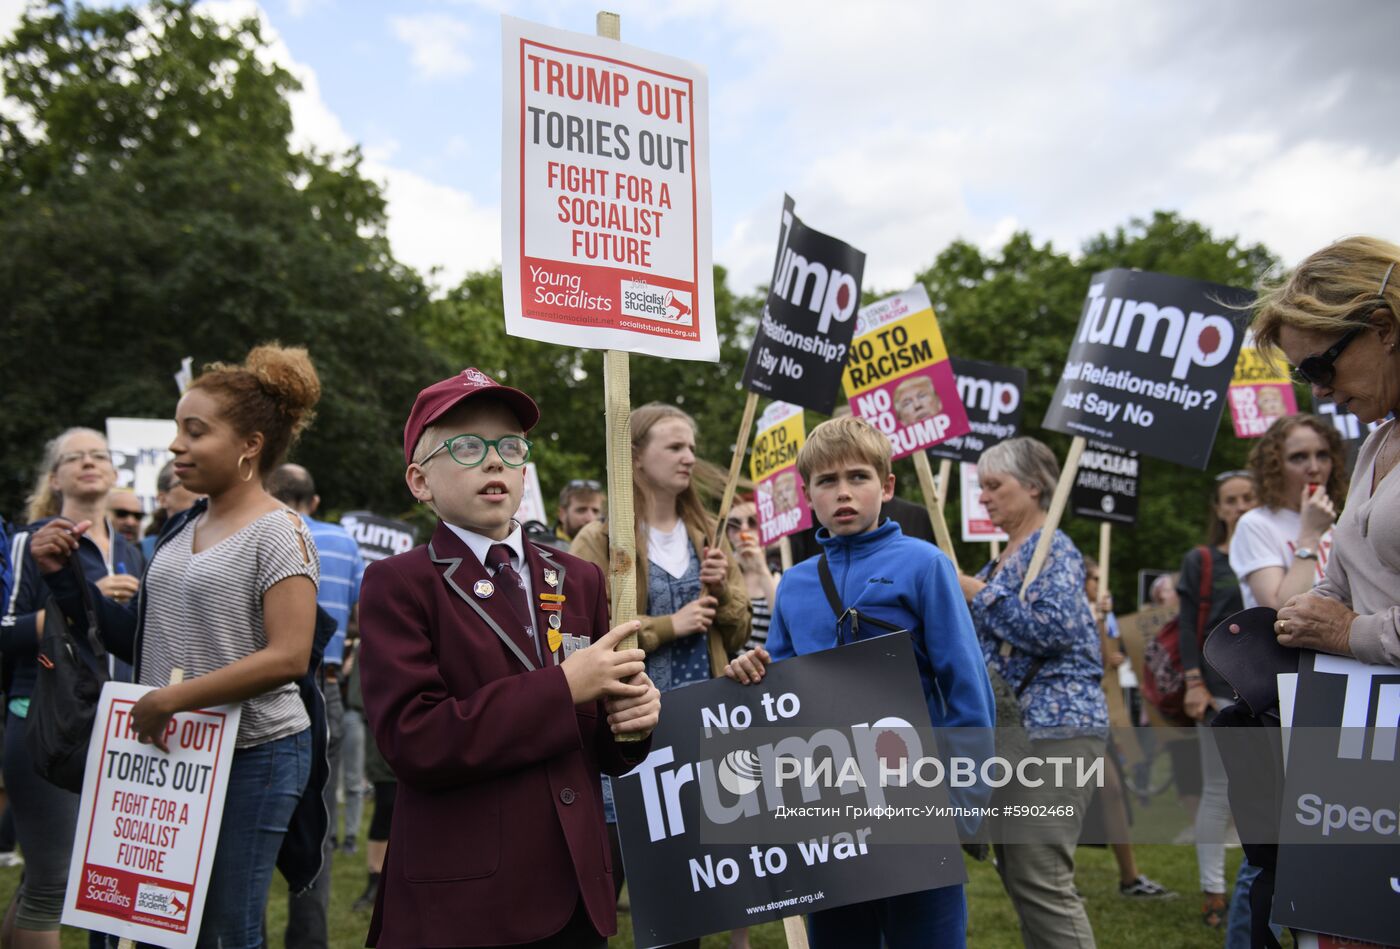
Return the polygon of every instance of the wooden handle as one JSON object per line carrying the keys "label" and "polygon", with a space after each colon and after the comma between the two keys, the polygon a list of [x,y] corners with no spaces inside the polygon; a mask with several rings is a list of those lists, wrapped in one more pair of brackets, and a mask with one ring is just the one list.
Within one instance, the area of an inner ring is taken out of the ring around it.
{"label": "wooden handle", "polygon": [[803,916],[798,916],[784,918],[783,923],[786,942],[789,949],[809,949],[809,945]]}
{"label": "wooden handle", "polygon": [[912,457],[927,511],[934,530],[938,545],[951,561],[955,569],[961,572],[943,511],[941,499],[945,497],[947,473],[951,463],[947,461],[940,462],[940,475],[944,480],[944,486],[936,486],[927,454],[922,451],[916,451]]}
{"label": "wooden handle", "polygon": [[1055,532],[1062,518],[1078,468],[1080,458],[1086,446],[1086,438],[1077,435],[1072,442],[1044,525],[1020,590],[1020,597],[1024,599],[1029,586],[1042,569],[1048,556]]}
{"label": "wooden handle", "polygon": [[[1112,523],[1104,520],[1100,525],[1099,558],[1099,582],[1098,589],[1100,597],[1109,592],[1110,568],[1111,536]],[[1097,602],[1094,607],[1097,609]]]}
{"label": "wooden handle", "polygon": [[751,431],[758,401],[758,393],[748,392],[735,447],[721,500],[716,523],[709,545],[713,548],[718,547],[724,534],[724,525],[731,509]]}

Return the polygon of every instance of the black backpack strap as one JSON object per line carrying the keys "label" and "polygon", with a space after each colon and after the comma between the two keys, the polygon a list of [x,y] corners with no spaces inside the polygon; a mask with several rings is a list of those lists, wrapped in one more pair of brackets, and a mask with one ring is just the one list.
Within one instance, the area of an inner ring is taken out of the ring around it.
{"label": "black backpack strap", "polygon": [[821,584],[830,606],[839,622],[845,613],[840,597],[837,591],[826,555],[823,553],[819,560],[818,568]]}
{"label": "black backpack strap", "polygon": [[841,628],[848,614],[852,619],[852,640],[859,639],[859,627],[861,623],[866,623],[889,632],[907,632],[904,627],[862,613],[854,607],[848,609],[844,608],[835,584],[825,553],[819,558],[818,569],[822,587],[831,608],[837,619],[837,643],[841,645]]}

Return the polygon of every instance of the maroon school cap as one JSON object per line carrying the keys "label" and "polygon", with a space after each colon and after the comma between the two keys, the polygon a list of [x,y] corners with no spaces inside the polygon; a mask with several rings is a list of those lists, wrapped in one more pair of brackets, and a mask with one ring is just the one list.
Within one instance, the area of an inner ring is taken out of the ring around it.
{"label": "maroon school cap", "polygon": [[450,409],[469,398],[488,395],[504,402],[515,412],[526,434],[539,422],[540,412],[535,402],[523,391],[499,384],[476,368],[467,368],[459,374],[440,381],[420,391],[410,412],[404,431],[404,448],[406,463],[412,463],[414,449],[423,432]]}

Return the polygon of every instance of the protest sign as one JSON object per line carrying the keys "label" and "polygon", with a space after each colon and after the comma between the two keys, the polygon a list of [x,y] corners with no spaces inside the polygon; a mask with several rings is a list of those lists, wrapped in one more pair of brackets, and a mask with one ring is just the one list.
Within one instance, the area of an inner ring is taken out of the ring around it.
{"label": "protest sign", "polygon": [[1286,372],[1281,368],[1272,366],[1255,346],[1251,332],[1246,334],[1228,391],[1232,422],[1236,436],[1243,439],[1260,437],[1275,420],[1297,412],[1296,394]]}
{"label": "protest sign", "polygon": [[719,353],[714,321],[708,145],[708,95],[705,71],[693,63],[599,38],[502,17],[504,94],[502,183],[503,289],[507,333],[562,345],[634,352],[680,359],[717,361]]}
{"label": "protest sign", "polygon": [[962,539],[966,542],[1006,542],[1010,536],[995,526],[992,522],[986,508],[980,501],[981,491],[976,464],[960,463]]}
{"label": "protest sign", "polygon": [[105,425],[109,449],[118,477],[116,488],[130,488],[141,501],[143,509],[148,513],[154,511],[157,497],[157,480],[160,470],[172,456],[169,447],[178,432],[174,419],[154,419],[114,417],[106,419]]}
{"label": "protest sign", "polygon": [[1043,426],[1073,436],[1092,438],[1190,467],[1204,468],[1208,461],[1245,327],[1252,293],[1237,288],[1154,273],[1117,269],[1095,274],[1061,380]]}
{"label": "protest sign", "polygon": [[1105,443],[1091,442],[1081,456],[1071,495],[1071,507],[1074,514],[1092,519],[1130,525],[1136,522],[1139,491],[1140,460],[1136,452],[1123,452]]}
{"label": "protest sign", "polygon": [[1151,569],[1145,568],[1138,571],[1137,579],[1138,609],[1148,609],[1152,604],[1151,591],[1152,587],[1160,577],[1173,575],[1174,571],[1162,569]]}
{"label": "protest sign", "polygon": [[341,516],[340,523],[356,542],[365,561],[371,562],[385,559],[412,549],[416,542],[416,530],[410,523],[377,515],[367,511],[351,511]]}
{"label": "protest sign", "polygon": [[805,440],[805,425],[802,407],[781,402],[773,402],[760,417],[750,460],[751,479],[756,483],[756,503],[760,528],[759,543],[765,547],[779,539],[811,528],[812,516],[796,466],[797,454]]}
{"label": "protest sign", "polygon": [[[637,769],[612,781],[631,898],[634,936],[640,949],[675,943],[706,934],[883,897],[964,882],[965,870],[951,817],[921,810],[948,806],[947,786],[882,780],[881,761],[891,766],[932,755],[928,713],[909,636],[898,633],[775,663],[756,687],[718,679],[667,692],[649,756]],[[782,765],[827,762],[833,775],[859,773],[863,783],[795,777]],[[881,808],[916,808],[923,815],[912,822],[866,816]]]}
{"label": "protest sign", "polygon": [[794,199],[785,195],[774,271],[764,309],[743,375],[743,386],[752,392],[829,414],[837,398],[839,384],[850,347],[860,295],[865,254],[839,240],[808,227],[794,214]]}
{"label": "protest sign", "polygon": [[538,475],[538,469],[532,461],[525,465],[524,488],[520,505],[514,517],[522,524],[532,521],[547,525],[551,522],[545,502]]}
{"label": "protest sign", "polygon": [[1395,788],[1400,787],[1397,739],[1400,723],[1400,668],[1367,665],[1350,658],[1304,651],[1300,652],[1282,800],[1273,922],[1300,929],[1392,945],[1400,942],[1395,905],[1400,898],[1400,841]]}
{"label": "protest sign", "polygon": [[950,360],[959,398],[967,416],[970,430],[964,435],[953,436],[927,450],[932,457],[975,464],[982,452],[1000,442],[1016,436],[1020,431],[1023,414],[1023,396],[1027,383],[1027,371],[1019,368],[953,357]]}
{"label": "protest sign", "polygon": [[970,427],[933,309],[923,285],[919,285],[861,309],[857,317],[855,333],[843,378],[852,413],[865,419],[889,438],[895,460],[970,431]]}
{"label": "protest sign", "polygon": [[220,828],[231,760],[242,706],[232,705],[175,714],[164,733],[169,753],[139,741],[131,725],[130,710],[151,688],[112,681],[103,687],[89,748],[62,919],[65,924],[175,949],[196,945]]}

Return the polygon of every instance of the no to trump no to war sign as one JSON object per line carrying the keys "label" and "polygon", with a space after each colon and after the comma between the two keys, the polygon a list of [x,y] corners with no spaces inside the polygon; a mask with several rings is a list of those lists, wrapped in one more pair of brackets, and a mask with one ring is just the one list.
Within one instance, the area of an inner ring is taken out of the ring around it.
{"label": "no to trump no to war sign", "polygon": [[1044,428],[1097,440],[1190,467],[1206,467],[1249,315],[1244,308],[1254,299],[1251,291],[1149,272],[1117,269],[1098,273],[1091,280],[1083,312],[1064,371],[1044,423]]}
{"label": "no to trump no to war sign", "polygon": [[711,257],[707,80],[700,66],[612,41],[503,17],[503,293],[508,334],[571,346],[622,350],[681,359],[717,361]]}
{"label": "no to trump no to war sign", "polygon": [[782,402],[775,402],[770,404],[759,419],[750,462],[750,474],[756,485],[756,504],[760,528],[759,544],[766,546],[783,537],[808,529],[813,520],[797,468],[797,455],[805,439],[805,425],[802,407]]}
{"label": "no to trump no to war sign", "polygon": [[966,875],[946,782],[923,784],[889,777],[886,768],[905,768],[937,754],[944,736],[932,734],[909,635],[892,634],[773,663],[760,685],[746,686],[721,678],[666,692],[650,755],[633,771],[612,781],[631,896],[634,937],[638,949],[668,945],[707,934],[870,900],[964,882]]}
{"label": "no to trump no to war sign", "polygon": [[1261,437],[1271,424],[1277,419],[1297,412],[1296,394],[1287,375],[1271,365],[1253,344],[1252,334],[1247,334],[1238,357],[1228,391],[1232,422],[1236,436],[1243,439]]}
{"label": "no to trump no to war sign", "polygon": [[164,737],[170,753],[138,741],[130,725],[130,710],[151,688],[111,681],[104,686],[89,748],[62,923],[174,949],[196,945],[222,817],[229,770],[241,714],[235,705],[174,715]]}
{"label": "no to trump no to war sign", "polygon": [[852,413],[865,419],[889,438],[896,460],[954,437],[967,434],[971,430],[937,321],[925,289],[920,285],[865,307],[859,312],[851,352],[843,377]]}

